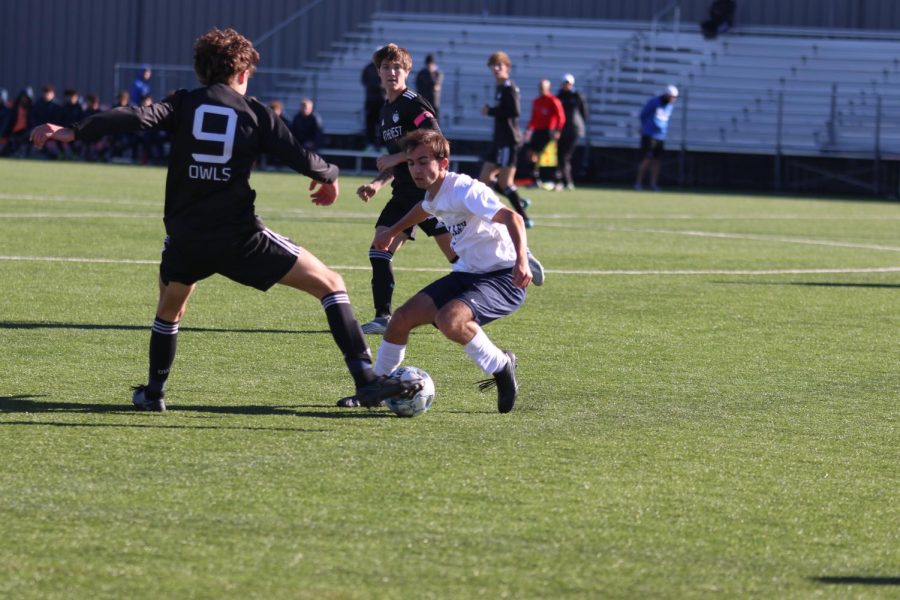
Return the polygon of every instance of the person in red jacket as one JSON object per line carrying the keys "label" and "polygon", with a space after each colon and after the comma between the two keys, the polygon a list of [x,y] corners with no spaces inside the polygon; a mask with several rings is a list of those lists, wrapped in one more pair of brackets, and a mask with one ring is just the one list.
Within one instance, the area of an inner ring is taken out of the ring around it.
{"label": "person in red jacket", "polygon": [[528,159],[531,163],[534,180],[534,187],[541,186],[539,163],[539,157],[551,140],[558,140],[565,123],[565,113],[560,101],[551,91],[551,82],[545,79],[540,81],[539,88],[540,95],[533,101],[531,117],[525,133],[525,139]]}

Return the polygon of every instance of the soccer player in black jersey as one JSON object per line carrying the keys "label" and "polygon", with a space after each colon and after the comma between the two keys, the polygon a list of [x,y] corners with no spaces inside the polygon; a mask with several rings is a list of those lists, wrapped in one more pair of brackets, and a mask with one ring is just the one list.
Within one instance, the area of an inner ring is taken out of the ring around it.
{"label": "soccer player in black jersey", "polygon": [[[376,231],[386,230],[397,222],[424,197],[424,191],[416,186],[406,165],[406,156],[399,143],[404,135],[419,128],[440,131],[433,107],[420,95],[405,86],[412,67],[412,59],[408,51],[394,44],[389,44],[374,52],[373,61],[388,96],[380,115],[382,137],[388,153],[377,158],[378,174],[373,181],[358,188],[357,195],[366,202],[390,181],[393,193],[376,222]],[[362,326],[363,332],[383,334],[390,318],[394,284],[392,259],[406,240],[415,240],[415,226],[396,237],[388,250],[379,250],[370,246],[369,257],[372,268],[372,284],[375,318]],[[417,226],[434,239],[450,262],[457,259],[450,245],[450,235],[446,228],[433,217]]]}
{"label": "soccer player in black jersey", "polygon": [[135,387],[131,401],[138,410],[165,411],[164,389],[175,354],[179,324],[198,281],[218,273],[237,282],[264,291],[278,283],[304,291],[320,300],[333,336],[355,382],[357,403],[373,407],[388,395],[411,393],[405,384],[394,379],[374,376],[370,351],[354,315],[342,277],[292,241],[266,228],[254,212],[255,193],[248,184],[252,166],[262,153],[270,153],[300,173],[310,177],[313,204],[330,205],[338,195],[338,168],[303,148],[271,109],[246,95],[248,81],[260,58],[250,41],[232,29],[214,29],[199,37],[194,45],[194,68],[202,87],[190,91],[184,90],[148,107],[124,107],[101,113],[64,128],[50,123],[36,127],[30,138],[39,149],[50,139],[63,142],[96,140],[104,135],[151,129],[166,130],[172,137],[172,151],[167,176],[164,221],[167,234],[160,266],[159,300],[150,338],[149,383]]}
{"label": "soccer player in black jersey", "polygon": [[526,228],[533,227],[533,221],[529,219],[525,210],[530,201],[519,196],[514,182],[518,153],[522,144],[522,136],[518,126],[518,118],[520,114],[520,93],[518,88],[510,78],[511,60],[505,52],[497,51],[490,56],[487,63],[494,75],[496,82],[495,106],[485,105],[481,111],[482,115],[494,117],[494,126],[492,142],[487,154],[479,179],[489,185],[494,185],[496,180],[496,188],[508,198],[515,211],[524,219]]}

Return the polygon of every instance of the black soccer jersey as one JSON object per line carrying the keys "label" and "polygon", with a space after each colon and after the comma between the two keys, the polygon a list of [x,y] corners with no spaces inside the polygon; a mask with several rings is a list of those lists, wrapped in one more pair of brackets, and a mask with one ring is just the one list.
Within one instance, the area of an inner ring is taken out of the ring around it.
{"label": "black soccer jersey", "polygon": [[[432,129],[440,132],[440,128],[434,114],[434,110],[430,103],[415,91],[407,89],[393,102],[387,101],[381,111],[380,121],[383,140],[388,150],[392,154],[402,151],[399,141],[403,136],[417,129]],[[420,190],[415,184],[405,163],[394,167],[394,178],[392,184],[393,196],[412,197],[416,202],[424,198],[424,190]]]}
{"label": "black soccer jersey", "polygon": [[499,147],[520,145],[522,139],[518,124],[518,118],[520,114],[520,94],[519,89],[511,79],[508,79],[501,84],[497,85],[495,97],[496,105],[488,108],[488,114],[494,118],[494,124],[493,141],[494,145]]}
{"label": "black soccer jersey", "polygon": [[170,133],[172,146],[167,178],[164,219],[168,235],[198,238],[225,237],[237,232],[263,228],[254,211],[255,192],[248,183],[252,167],[262,152],[273,155],[298,172],[324,183],[334,182],[338,176],[338,168],[303,148],[295,139],[282,119],[260,102],[242,95],[224,83],[191,90],[184,90],[148,107],[123,107],[97,114],[72,125],[78,140],[93,141],[107,134],[119,134],[141,129],[161,129]]}

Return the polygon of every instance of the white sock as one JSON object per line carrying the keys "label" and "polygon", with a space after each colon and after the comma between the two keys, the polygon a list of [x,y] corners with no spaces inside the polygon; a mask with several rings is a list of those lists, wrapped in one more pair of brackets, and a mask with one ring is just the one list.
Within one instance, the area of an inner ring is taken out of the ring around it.
{"label": "white sock", "polygon": [[388,375],[401,365],[405,356],[406,344],[394,344],[382,339],[377,355],[376,361],[374,367],[374,371],[376,375]]}
{"label": "white sock", "polygon": [[475,363],[486,373],[491,375],[500,370],[508,364],[508,358],[505,353],[493,344],[483,330],[479,330],[477,334],[464,346],[464,350]]}

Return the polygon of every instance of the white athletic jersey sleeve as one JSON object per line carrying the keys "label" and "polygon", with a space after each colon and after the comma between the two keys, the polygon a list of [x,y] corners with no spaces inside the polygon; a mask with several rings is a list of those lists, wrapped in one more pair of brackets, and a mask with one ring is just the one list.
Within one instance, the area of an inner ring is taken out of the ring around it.
{"label": "white athletic jersey sleeve", "polygon": [[493,191],[483,183],[463,174],[448,172],[438,192],[433,198],[427,193],[422,205],[423,209],[436,217],[446,225],[452,236],[451,246],[460,258],[453,266],[454,271],[482,273],[513,267],[516,261],[516,251],[505,225],[492,222],[492,218],[503,206]]}

